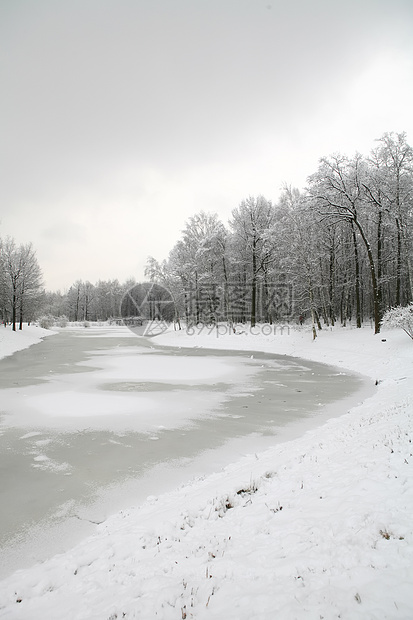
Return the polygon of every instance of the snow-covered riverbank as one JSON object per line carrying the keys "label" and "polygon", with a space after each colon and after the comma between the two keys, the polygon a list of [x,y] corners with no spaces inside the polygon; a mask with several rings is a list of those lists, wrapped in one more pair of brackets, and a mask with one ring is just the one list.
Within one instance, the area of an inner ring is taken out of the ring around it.
{"label": "snow-covered riverbank", "polygon": [[53,334],[54,332],[50,330],[44,329],[35,325],[28,326],[25,324],[23,330],[17,329],[14,333],[10,325],[4,326],[0,325],[0,359],[7,356],[11,355],[17,351],[22,350],[41,341],[44,338]]}
{"label": "snow-covered riverbank", "polygon": [[324,330],[314,342],[306,329],[267,335],[255,333],[221,334],[203,332],[194,336],[172,331],[156,338],[156,342],[166,344],[269,351],[325,362],[363,373],[379,384],[375,395],[354,409],[295,440],[274,447],[262,453],[249,455],[223,470],[203,479],[194,480],[170,493],[149,499],[142,505],[115,515],[97,528],[96,534],[66,553],[30,569],[19,571],[0,583],[0,618],[40,620],[46,618],[78,620],[128,618],[201,619],[206,618],[244,620],[276,618],[407,619],[413,618],[413,531],[411,515],[413,510],[413,343],[402,331],[388,331],[375,337],[370,329],[362,330],[337,328],[333,331]]}

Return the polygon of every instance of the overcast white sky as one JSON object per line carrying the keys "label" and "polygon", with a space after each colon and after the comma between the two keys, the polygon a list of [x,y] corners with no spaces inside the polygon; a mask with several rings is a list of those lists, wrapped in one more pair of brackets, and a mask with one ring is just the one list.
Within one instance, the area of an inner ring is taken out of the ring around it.
{"label": "overcast white sky", "polygon": [[385,131],[405,131],[413,143],[413,1],[407,0],[0,0],[0,237],[13,236],[17,242],[33,242],[48,290],[65,289],[77,279],[91,280],[134,277],[141,281],[147,256],[166,259],[189,217],[202,209],[218,213],[225,224],[242,199],[260,193],[276,202],[284,181],[302,189],[321,156],[337,151],[352,155],[356,150],[366,154]]}

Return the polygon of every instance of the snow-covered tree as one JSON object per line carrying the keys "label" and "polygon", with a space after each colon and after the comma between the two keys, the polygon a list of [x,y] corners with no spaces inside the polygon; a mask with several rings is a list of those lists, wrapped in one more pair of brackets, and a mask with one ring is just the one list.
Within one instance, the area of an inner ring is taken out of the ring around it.
{"label": "snow-covered tree", "polygon": [[[367,254],[372,292],[375,333],[379,333],[381,314],[377,274],[377,265],[373,250],[369,226],[371,214],[366,208],[367,204],[364,183],[368,175],[366,163],[361,154],[357,154],[351,159],[339,154],[321,159],[318,171],[309,178],[309,193],[315,208],[321,217],[336,222],[345,223],[350,226],[352,233],[356,271],[356,294],[360,296],[360,260],[358,246],[358,237],[360,237]],[[358,322],[358,327],[362,326]]]}
{"label": "snow-covered tree", "polygon": [[270,201],[261,196],[251,197],[242,201],[238,208],[233,210],[230,224],[232,231],[232,243],[234,262],[237,263],[244,281],[240,281],[245,287],[245,295],[247,291],[247,285],[250,293],[250,314],[251,326],[255,325],[257,317],[258,283],[264,279],[273,261],[272,247],[267,234],[273,223],[275,214],[274,207]]}
{"label": "snow-covered tree", "polygon": [[[179,281],[181,295],[173,294],[176,300],[183,299],[184,312],[187,320],[197,322],[201,320],[214,320],[217,289],[229,275],[226,260],[226,230],[217,215],[201,211],[189,219],[182,233],[181,239],[176,243],[169,256],[167,263],[161,270],[168,273],[168,279],[174,283],[174,292]],[[160,273],[160,265],[152,258],[147,268],[147,273],[154,277],[156,272]]]}
{"label": "snow-covered tree", "polygon": [[1,250],[2,260],[2,287],[4,298],[3,304],[7,311],[10,315],[12,324],[12,329],[16,331],[16,323],[19,319],[19,328],[22,329],[24,318],[34,318],[34,316],[41,292],[42,282],[42,276],[35,252],[31,243],[18,246],[13,238],[8,237],[2,244]]}
{"label": "snow-covered tree", "polygon": [[278,260],[289,282],[293,285],[295,305],[299,308],[300,315],[310,313],[313,329],[313,336],[316,337],[316,327],[321,330],[321,326],[318,309],[321,305],[322,271],[321,267],[325,251],[320,242],[321,237],[320,226],[312,211],[298,190],[285,187],[280,202],[283,213],[281,224],[276,226],[274,233],[280,253]]}
{"label": "snow-covered tree", "polygon": [[400,328],[404,330],[409,337],[413,339],[413,302],[407,306],[403,307],[399,306],[389,309],[384,315],[382,321],[383,327],[388,328]]}
{"label": "snow-covered tree", "polygon": [[403,297],[408,300],[413,300],[413,267],[412,263],[413,245],[413,149],[407,142],[406,133],[391,133],[385,133],[378,141],[378,146],[373,152],[374,158],[378,165],[381,180],[380,189],[381,197],[386,202],[388,216],[392,219],[395,225],[392,244],[396,251],[395,255],[396,269],[396,298],[395,305],[400,305],[403,301]]}

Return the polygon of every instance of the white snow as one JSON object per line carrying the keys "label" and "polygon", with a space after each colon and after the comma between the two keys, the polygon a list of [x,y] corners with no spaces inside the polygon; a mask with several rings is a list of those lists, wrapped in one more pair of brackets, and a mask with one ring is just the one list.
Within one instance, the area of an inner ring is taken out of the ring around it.
{"label": "white snow", "polygon": [[0,583],[0,619],[112,620],[127,618],[258,620],[279,619],[413,619],[413,448],[412,441],[413,343],[401,330],[387,331],[375,337],[370,328],[323,330],[314,342],[306,329],[268,336],[251,333],[189,336],[182,332],[168,332],[155,341],[166,344],[270,351],[328,363],[362,373],[378,383],[376,394],[346,414],[336,418],[294,440],[277,445],[261,453],[248,455],[230,466],[204,478],[195,479],[169,493],[147,499],[145,503],[114,515],[98,527],[95,534],[69,551],[31,568],[18,571]]}
{"label": "white snow", "polygon": [[54,331],[43,329],[34,325],[27,326],[29,325],[24,324],[22,331],[17,328],[15,332],[12,331],[11,326],[4,327],[0,324],[0,359],[13,354],[15,352],[26,348],[41,341],[42,339],[55,333]]}
{"label": "white snow", "polygon": [[[256,368],[244,366],[243,361],[233,358],[230,362],[218,357],[197,357],[190,360],[186,358],[175,358],[172,368],[169,356],[157,355],[155,360],[151,355],[139,356],[129,347],[116,347],[116,354],[111,357],[108,350],[94,352],[91,360],[78,363],[94,370],[87,373],[56,375],[50,378],[46,386],[36,385],[25,387],[23,399],[21,388],[9,388],[3,398],[5,410],[13,410],[7,404],[18,401],[17,413],[12,414],[4,413],[4,422],[23,428],[31,426],[63,430],[108,429],[122,431],[150,432],[159,427],[172,429],[190,425],[195,418],[204,417],[223,400],[222,394],[200,389],[188,391],[164,392],[153,389],[145,392],[144,386],[147,381],[157,384],[163,380],[178,386],[195,386],[201,382],[206,386],[222,382],[233,383],[238,395],[247,389],[247,379],[256,372]],[[111,329],[82,329],[80,334],[88,336],[93,332],[101,337],[112,337]],[[103,390],[106,381],[110,386],[118,381],[130,386],[130,390]],[[122,336],[135,337],[127,328],[114,327],[114,331]],[[141,389],[136,391],[137,384]]]}

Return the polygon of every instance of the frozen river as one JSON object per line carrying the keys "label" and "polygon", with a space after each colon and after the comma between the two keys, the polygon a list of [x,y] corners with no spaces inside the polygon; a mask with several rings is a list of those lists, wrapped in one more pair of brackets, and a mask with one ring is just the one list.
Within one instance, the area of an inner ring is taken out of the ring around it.
{"label": "frozen river", "polygon": [[65,549],[113,512],[165,491],[195,475],[202,475],[221,468],[244,454],[254,452],[321,422],[332,414],[331,403],[339,401],[334,413],[340,413],[351,399],[360,399],[365,385],[360,377],[323,365],[270,354],[157,347],[155,339],[138,338],[124,329],[63,330],[39,344],[0,361],[0,522],[1,576]]}

